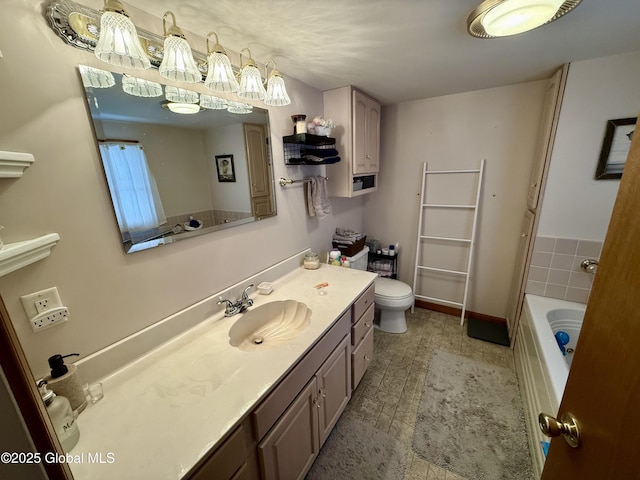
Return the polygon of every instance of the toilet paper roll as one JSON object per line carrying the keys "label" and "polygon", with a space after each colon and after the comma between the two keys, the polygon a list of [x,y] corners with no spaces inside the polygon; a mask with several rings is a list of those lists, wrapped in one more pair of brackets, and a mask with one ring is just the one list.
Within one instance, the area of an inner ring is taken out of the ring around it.
{"label": "toilet paper roll", "polygon": [[72,409],[78,413],[80,413],[86,408],[87,404],[86,396],[82,387],[77,371],[77,367],[74,365],[68,365],[68,373],[60,377],[52,378],[49,374],[45,379],[47,382],[49,390],[53,391],[57,395],[64,396],[69,400]]}

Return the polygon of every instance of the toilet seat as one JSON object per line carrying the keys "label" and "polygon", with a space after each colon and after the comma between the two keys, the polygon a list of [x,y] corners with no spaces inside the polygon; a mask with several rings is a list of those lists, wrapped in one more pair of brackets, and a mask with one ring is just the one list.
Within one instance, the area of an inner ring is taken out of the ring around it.
{"label": "toilet seat", "polygon": [[380,277],[375,279],[375,303],[380,306],[405,309],[410,307],[413,303],[414,297],[410,286],[398,280]]}
{"label": "toilet seat", "polygon": [[380,297],[394,299],[406,297],[412,295],[412,290],[410,286],[398,280],[381,277],[377,277],[374,282],[375,284],[375,294]]}

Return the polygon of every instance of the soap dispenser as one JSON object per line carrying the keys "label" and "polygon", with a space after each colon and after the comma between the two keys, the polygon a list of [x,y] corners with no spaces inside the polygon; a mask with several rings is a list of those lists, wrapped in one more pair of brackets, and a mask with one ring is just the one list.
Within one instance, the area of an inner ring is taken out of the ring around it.
{"label": "soap dispenser", "polygon": [[39,389],[40,394],[44,402],[49,416],[53,424],[56,433],[65,453],[70,451],[78,442],[80,434],[79,428],[76,422],[69,400],[62,396],[58,396],[52,391],[48,390],[46,380],[39,380],[37,384]]}
{"label": "soap dispenser", "polygon": [[86,396],[79,379],[76,366],[72,364],[68,366],[64,363],[64,359],[71,356],[80,356],[76,353],[65,355],[57,354],[49,357],[48,361],[51,372],[45,379],[51,390],[58,395],[65,397],[69,400],[72,409],[79,414],[86,408],[87,404]]}

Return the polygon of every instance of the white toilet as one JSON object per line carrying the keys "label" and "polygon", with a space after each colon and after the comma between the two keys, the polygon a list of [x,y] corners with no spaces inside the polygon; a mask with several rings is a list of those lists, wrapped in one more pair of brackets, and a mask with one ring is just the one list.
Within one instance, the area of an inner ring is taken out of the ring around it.
{"label": "white toilet", "polygon": [[[375,304],[380,313],[379,323],[375,325],[379,330],[390,333],[403,333],[407,331],[405,311],[413,305],[414,297],[412,290],[410,286],[398,280],[387,278],[379,277],[374,280],[375,286]],[[361,270],[366,270],[369,248],[365,246],[363,250],[352,257],[348,257],[351,267]]]}

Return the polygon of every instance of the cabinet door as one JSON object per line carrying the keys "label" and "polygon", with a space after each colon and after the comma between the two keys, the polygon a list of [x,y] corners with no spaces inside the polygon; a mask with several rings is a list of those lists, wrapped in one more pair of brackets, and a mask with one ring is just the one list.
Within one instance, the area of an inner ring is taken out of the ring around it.
{"label": "cabinet door", "polygon": [[550,161],[557,125],[568,69],[568,65],[565,65],[562,69],[558,70],[554,76],[549,80],[545,96],[534,160],[532,167],[531,177],[527,203],[529,209],[534,211],[537,207],[543,182],[545,171]]}
{"label": "cabinet door", "polygon": [[263,480],[302,480],[319,452],[319,444],[317,404],[317,384],[316,377],[313,377],[275,425],[271,431],[258,446],[260,461],[263,468]]}
{"label": "cabinet door", "polygon": [[323,365],[317,375],[319,391],[318,403],[319,411],[320,446],[322,446],[350,399],[351,395],[351,387],[350,336],[346,336]]}
{"label": "cabinet door", "polygon": [[369,99],[355,89],[353,92],[353,122],[352,126],[353,142],[353,174],[367,173],[368,169],[368,162],[366,157],[368,144],[367,139],[367,129],[369,105]]}
{"label": "cabinet door", "polygon": [[379,171],[380,128],[380,105],[376,102],[370,99],[369,98],[365,126],[366,142],[365,163],[366,165],[366,173],[374,173]]}
{"label": "cabinet door", "polygon": [[357,348],[352,352],[352,388],[355,389],[364,375],[372,359],[373,355],[374,340],[373,335],[373,328],[371,328]]}
{"label": "cabinet door", "polygon": [[535,216],[532,212],[527,210],[524,215],[518,251],[516,259],[516,264],[512,281],[507,314],[507,324],[510,341],[512,348],[515,346],[515,337],[518,329],[518,325],[523,302],[526,283],[526,268],[533,243],[532,235],[535,218]]}

